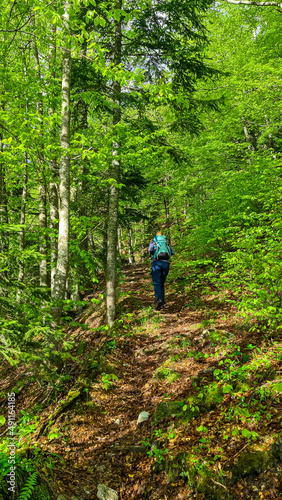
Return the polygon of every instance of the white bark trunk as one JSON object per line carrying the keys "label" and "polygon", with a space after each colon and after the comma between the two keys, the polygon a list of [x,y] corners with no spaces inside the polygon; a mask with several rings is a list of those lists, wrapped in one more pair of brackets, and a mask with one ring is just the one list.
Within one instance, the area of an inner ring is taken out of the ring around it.
{"label": "white bark trunk", "polygon": [[[22,283],[24,276],[24,265],[22,260],[21,255],[24,250],[25,244],[25,228],[26,210],[27,188],[27,171],[28,159],[26,151],[24,154],[25,166],[23,177],[23,183],[22,200],[21,205],[20,224],[21,228],[19,236],[19,249],[20,259],[19,264],[18,283]],[[16,299],[19,303],[21,296],[21,287],[17,291]]]}
{"label": "white bark trunk", "polygon": [[[45,175],[45,170],[43,160],[44,151],[43,148],[43,100],[42,95],[39,91],[38,95],[37,108],[37,113],[40,118],[40,136],[39,140],[40,142],[38,150],[39,180],[39,252],[41,256],[39,267],[39,278],[41,287],[48,287],[47,266],[47,243],[46,239],[47,221],[47,199]],[[34,57],[39,83],[41,79],[40,64],[38,51],[36,43],[33,44],[34,51]]]}
{"label": "white bark trunk", "polygon": [[[118,220],[118,210],[119,190],[115,184],[112,184],[110,188],[109,199],[107,238],[107,255],[106,278],[106,321],[111,330],[113,326],[116,315],[116,309],[117,263],[117,242]],[[113,145],[113,158],[110,176],[118,185],[120,178],[120,161],[118,158],[120,144],[117,140]],[[115,21],[115,36],[114,59],[114,65],[117,66],[121,63],[121,40],[122,42],[121,31],[122,21]],[[116,106],[114,112],[113,123],[114,127],[121,121],[120,97],[121,87],[119,82],[115,81],[113,87],[114,101]],[[115,9],[122,9],[122,0],[116,0]]]}
{"label": "white bark trunk", "polygon": [[[69,261],[69,215],[70,193],[70,158],[69,154],[70,140],[70,90],[71,68],[71,59],[70,44],[65,41],[65,46],[63,51],[62,72],[62,82],[61,129],[60,139],[61,151],[59,174],[60,183],[59,188],[59,196],[60,200],[59,209],[58,257],[52,297],[54,305],[51,310],[53,318],[53,326],[59,325],[62,309],[62,304],[65,293]],[[64,7],[64,28],[68,36],[69,14],[69,4],[66,0]]]}
{"label": "white bark trunk", "polygon": [[[51,231],[50,238],[51,283],[51,297],[54,293],[54,280],[56,271],[58,250],[58,225],[59,213],[58,202],[59,198],[58,193],[58,166],[57,157],[52,155],[50,162],[51,180],[49,184],[49,196],[50,218],[50,227]],[[49,71],[52,76],[51,81],[51,88],[50,92],[51,100],[49,106],[49,114],[51,117],[54,113],[53,105],[54,89],[56,75],[55,71],[56,59],[56,27],[52,25],[51,30],[53,36],[52,36],[49,54]],[[55,144],[56,138],[56,132],[55,125],[51,131],[51,136]]]}

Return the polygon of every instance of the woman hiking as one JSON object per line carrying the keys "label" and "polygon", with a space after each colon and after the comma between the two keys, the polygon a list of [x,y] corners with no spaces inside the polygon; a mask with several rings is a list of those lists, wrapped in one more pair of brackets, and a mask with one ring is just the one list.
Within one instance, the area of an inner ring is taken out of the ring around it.
{"label": "woman hiking", "polygon": [[167,276],[169,272],[170,264],[170,256],[175,254],[172,248],[168,243],[167,238],[159,231],[156,235],[154,239],[150,242],[149,249],[149,253],[151,257],[151,271],[152,279],[154,287],[155,298],[156,302],[155,309],[158,310],[162,309],[165,303],[165,294],[164,285]]}

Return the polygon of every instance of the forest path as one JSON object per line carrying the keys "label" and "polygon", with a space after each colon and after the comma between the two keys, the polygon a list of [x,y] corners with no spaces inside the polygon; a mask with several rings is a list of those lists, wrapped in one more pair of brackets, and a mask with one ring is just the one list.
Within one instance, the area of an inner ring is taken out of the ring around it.
{"label": "forest path", "polygon": [[[44,435],[38,441],[45,450],[63,457],[65,464],[53,468],[56,495],[63,494],[67,500],[96,500],[98,484],[104,484],[118,492],[118,500],[163,500],[204,499],[205,494],[188,487],[181,475],[168,479],[163,466],[183,451],[192,457],[200,469],[205,463],[209,463],[216,477],[220,477],[221,468],[228,464],[250,444],[240,436],[231,437],[230,419],[234,410],[234,396],[229,391],[215,404],[205,409],[189,421],[173,414],[161,418],[156,422],[155,415],[160,403],[167,402],[166,409],[173,402],[187,402],[188,398],[207,392],[217,381],[212,371],[221,366],[227,356],[235,357],[243,365],[249,344],[264,345],[260,334],[248,331],[243,323],[239,323],[236,307],[227,301],[232,295],[227,290],[219,292],[204,283],[199,289],[190,288],[184,279],[180,284],[170,272],[166,284],[166,307],[160,311],[155,311],[153,286],[150,273],[150,266],[139,263],[126,266],[123,270],[118,289],[118,314],[115,332],[105,335],[101,305],[91,305],[80,318],[81,323],[87,323],[90,329],[77,328],[73,333],[78,343],[84,340],[86,348],[79,358],[79,368],[95,358],[97,351],[102,348],[99,364],[99,374],[93,374],[94,383],[89,387],[84,401],[80,399],[56,420],[56,427],[62,435],[50,442]],[[251,478],[233,486],[234,498],[257,498],[252,489],[254,485]],[[269,432],[269,422],[265,419],[259,421],[259,429],[255,420],[251,420],[250,428],[259,430],[262,445],[268,448],[273,439]],[[256,486],[275,491],[269,498],[277,500],[275,487],[277,471],[256,480]],[[138,415],[145,410],[150,416],[148,421],[137,426]],[[272,432],[279,432],[280,423],[273,408],[274,422]],[[47,409],[45,418],[56,409],[53,402]],[[279,362],[273,357],[272,370],[279,370]],[[251,388],[246,394],[247,399],[253,393]],[[101,290],[93,294],[98,298]],[[151,456],[146,452],[155,449]],[[240,404],[240,393],[236,401]],[[208,445],[202,444],[208,438]]]}
{"label": "forest path", "polygon": [[[209,361],[201,359],[187,358],[187,350],[204,328],[201,322],[203,318],[202,311],[185,303],[188,299],[179,292],[168,275],[166,286],[166,307],[160,312],[153,310],[154,296],[149,267],[141,263],[124,267],[124,281],[120,286],[120,295],[118,307],[123,317],[127,314],[126,319],[115,338],[110,342],[104,369],[105,374],[114,373],[119,379],[105,391],[101,376],[89,391],[89,401],[80,414],[76,413],[68,424],[70,428],[67,456],[63,448],[57,450],[65,459],[69,470],[78,469],[70,490],[80,498],[96,499],[97,484],[105,484],[118,491],[120,500],[146,498],[162,500],[192,498],[182,480],[168,485],[165,473],[152,476],[152,466],[156,459],[148,457],[142,441],[152,442],[151,429],[151,418],[160,402],[183,400],[191,395],[192,385],[191,377],[209,366]],[[156,377],[156,371],[165,364],[179,377],[175,380],[162,375]],[[147,411],[150,415],[149,421],[138,426],[136,421],[141,411]],[[169,451],[176,452],[188,441],[184,433],[176,448]],[[164,430],[170,425],[166,421]],[[65,495],[65,486],[61,488]],[[207,345],[204,351],[210,350]]]}

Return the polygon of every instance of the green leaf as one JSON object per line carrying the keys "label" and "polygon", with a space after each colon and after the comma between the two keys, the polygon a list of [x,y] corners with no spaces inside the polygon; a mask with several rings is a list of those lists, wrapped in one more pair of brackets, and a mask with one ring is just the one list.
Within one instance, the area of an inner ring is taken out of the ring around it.
{"label": "green leaf", "polygon": [[222,390],[224,394],[231,393],[233,390],[233,386],[229,384],[228,384],[224,386],[223,386]]}
{"label": "green leaf", "polygon": [[250,438],[252,434],[251,433],[248,429],[243,429],[242,432],[242,436],[248,438]]}
{"label": "green leaf", "polygon": [[205,427],[201,425],[201,427],[200,425],[197,429],[198,432],[208,432],[208,429]]}
{"label": "green leaf", "polygon": [[115,9],[114,12],[114,19],[119,22],[121,17],[121,10],[119,9]]}

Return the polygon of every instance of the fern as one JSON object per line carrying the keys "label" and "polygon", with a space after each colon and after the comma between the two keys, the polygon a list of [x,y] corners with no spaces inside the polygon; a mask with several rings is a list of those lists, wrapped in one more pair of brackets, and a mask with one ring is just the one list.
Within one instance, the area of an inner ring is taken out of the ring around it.
{"label": "fern", "polygon": [[30,475],[22,489],[20,494],[18,498],[18,500],[28,500],[31,496],[36,484],[38,475],[38,472],[35,472]]}

